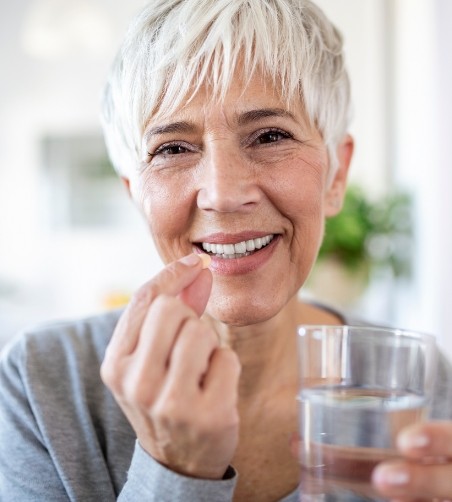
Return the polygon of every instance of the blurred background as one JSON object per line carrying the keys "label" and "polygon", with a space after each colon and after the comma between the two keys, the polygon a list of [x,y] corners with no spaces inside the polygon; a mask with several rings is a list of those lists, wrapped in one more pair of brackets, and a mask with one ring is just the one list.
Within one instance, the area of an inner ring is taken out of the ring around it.
{"label": "blurred background", "polygon": [[[110,64],[132,16],[141,8],[143,0],[0,0],[0,346],[18,330],[35,323],[90,314],[121,305],[137,287],[162,267],[144,224],[112,170],[105,151],[98,118],[100,91]],[[375,322],[434,333],[447,354],[452,355],[452,264],[452,181],[450,151],[452,124],[452,1],[440,0],[316,0],[343,32],[353,91],[354,111],[351,131],[356,141],[356,154],[352,165],[351,186],[343,214],[328,223],[324,248],[303,294],[323,299]]]}

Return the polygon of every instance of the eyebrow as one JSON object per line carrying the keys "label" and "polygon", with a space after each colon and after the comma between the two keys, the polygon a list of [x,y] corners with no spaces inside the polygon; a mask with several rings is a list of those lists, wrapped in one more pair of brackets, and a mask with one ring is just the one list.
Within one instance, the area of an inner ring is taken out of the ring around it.
{"label": "eyebrow", "polygon": [[157,126],[150,129],[146,132],[144,137],[146,142],[153,136],[166,134],[179,133],[185,133],[194,132],[196,129],[195,125],[189,122],[185,121],[181,121],[177,122],[171,123],[165,125]]}
{"label": "eyebrow", "polygon": [[[295,121],[296,119],[292,113],[282,108],[264,108],[262,109],[258,109],[252,110],[239,114],[236,120],[238,124],[243,126],[256,121],[271,117],[276,117],[289,118]],[[193,133],[197,129],[194,124],[186,121],[180,121],[153,127],[146,132],[144,138],[146,142],[153,136],[177,133]]]}
{"label": "eyebrow", "polygon": [[295,121],[296,119],[294,115],[286,109],[280,108],[264,108],[262,109],[257,109],[248,111],[243,113],[238,116],[237,121],[239,125],[243,125],[266,118],[271,117],[276,117],[289,118]]}

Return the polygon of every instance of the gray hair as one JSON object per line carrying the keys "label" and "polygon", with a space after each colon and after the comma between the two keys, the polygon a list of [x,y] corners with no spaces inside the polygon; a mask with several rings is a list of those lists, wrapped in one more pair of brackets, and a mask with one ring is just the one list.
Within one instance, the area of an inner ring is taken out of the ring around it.
{"label": "gray hair", "polygon": [[333,173],[337,164],[336,149],[348,128],[350,101],[349,79],[344,64],[342,36],[320,9],[309,0],[151,0],[133,22],[112,67],[104,93],[102,112],[102,120],[106,142],[110,157],[118,173],[127,176],[131,169],[137,169],[140,164],[143,132],[152,118],[174,112],[193,96],[203,84],[210,84],[213,98],[221,99],[226,93],[239,64],[242,75],[251,77],[256,70],[265,73],[287,101],[299,97],[308,117],[321,133],[330,157],[330,169]]}

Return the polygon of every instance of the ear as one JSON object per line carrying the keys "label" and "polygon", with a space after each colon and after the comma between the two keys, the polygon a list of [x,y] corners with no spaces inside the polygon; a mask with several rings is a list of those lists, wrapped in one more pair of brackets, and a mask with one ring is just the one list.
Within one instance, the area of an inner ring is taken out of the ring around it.
{"label": "ear", "polygon": [[132,197],[130,183],[130,179],[123,176],[120,177],[120,178],[122,182],[126,189],[129,196],[130,197]]}
{"label": "ear", "polygon": [[325,196],[325,217],[331,217],[337,215],[341,210],[344,199],[347,183],[348,172],[352,157],[354,148],[354,142],[352,137],[348,134],[347,134],[340,143],[337,148],[338,167],[329,183]]}

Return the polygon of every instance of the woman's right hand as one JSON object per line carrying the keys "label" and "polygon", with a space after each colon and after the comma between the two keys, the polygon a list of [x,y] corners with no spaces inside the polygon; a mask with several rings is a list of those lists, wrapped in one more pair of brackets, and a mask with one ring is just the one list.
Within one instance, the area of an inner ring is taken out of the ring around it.
{"label": "woman's right hand", "polygon": [[169,265],[136,292],[120,319],[107,349],[101,369],[101,377],[112,393],[134,429],[140,444],[152,457],[172,470],[193,477],[219,479],[224,475],[237,447],[239,421],[237,402],[240,367],[237,355],[230,348],[220,348],[218,337],[212,328],[200,318],[208,301],[212,284],[211,272],[204,268],[200,256],[193,254]]}

